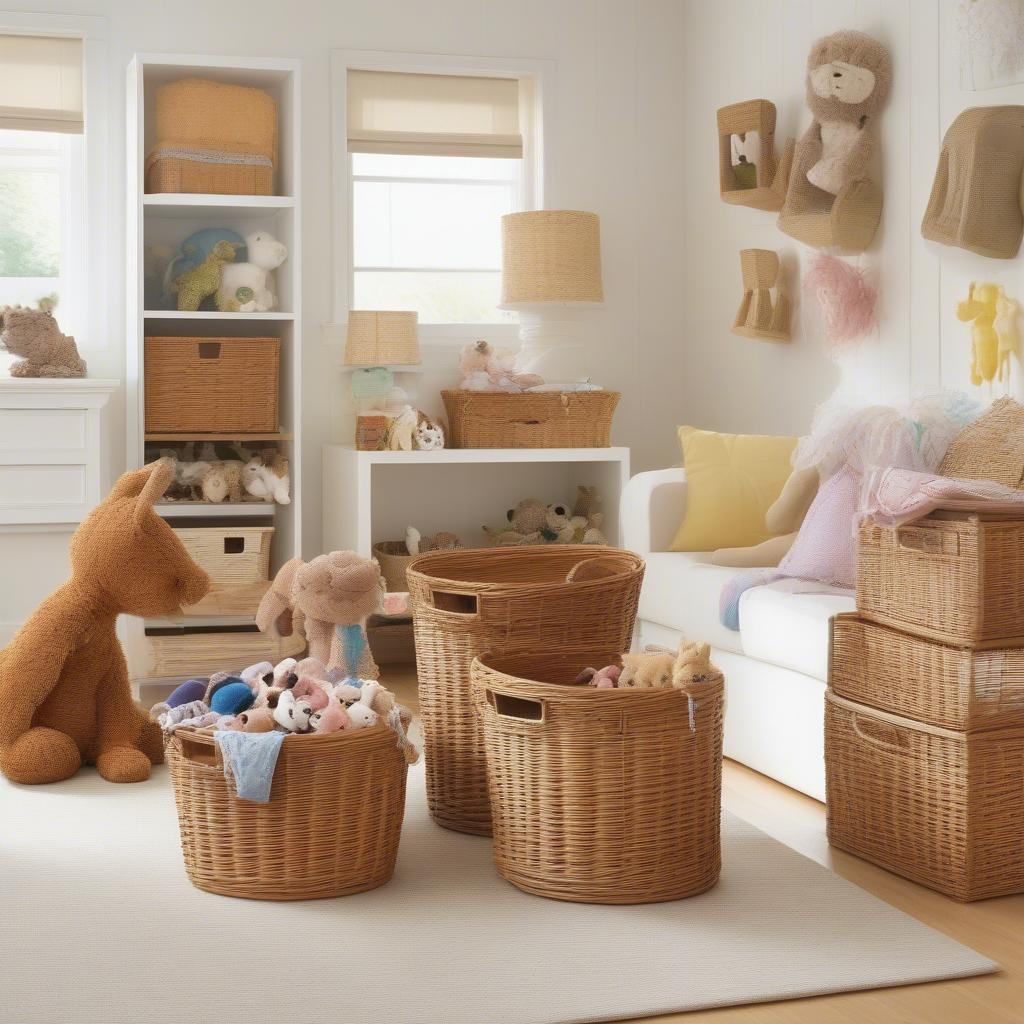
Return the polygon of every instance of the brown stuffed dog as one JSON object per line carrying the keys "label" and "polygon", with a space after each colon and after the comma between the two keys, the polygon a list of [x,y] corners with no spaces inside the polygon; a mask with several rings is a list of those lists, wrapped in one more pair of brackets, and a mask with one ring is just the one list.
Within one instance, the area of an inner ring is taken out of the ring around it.
{"label": "brown stuffed dog", "polygon": [[0,770],[15,783],[36,784],[55,782],[71,777],[82,764],[95,764],[103,777],[112,782],[141,782],[149,777],[151,765],[163,761],[160,730],[137,709],[132,700],[126,662],[115,632],[117,614],[168,615],[201,599],[209,589],[209,577],[192,560],[177,536],[152,508],[174,475],[167,462],[123,475],[108,496],[77,529],[70,543],[72,578],[42,603],[0,655]]}

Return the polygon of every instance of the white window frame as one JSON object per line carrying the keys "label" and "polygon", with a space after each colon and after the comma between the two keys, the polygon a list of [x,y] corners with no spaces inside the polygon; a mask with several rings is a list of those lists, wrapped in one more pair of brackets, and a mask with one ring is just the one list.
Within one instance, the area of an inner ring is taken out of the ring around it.
{"label": "white window frame", "polygon": [[[549,60],[473,57],[343,49],[331,52],[332,100],[332,185],[334,322],[324,326],[325,340],[336,345],[343,344],[353,285],[352,219],[353,215],[352,165],[348,148],[347,101],[347,74],[350,69],[464,76],[503,77],[519,79],[524,143],[520,189],[523,210],[543,208],[547,183],[544,143],[551,118],[551,100],[555,63]],[[484,334],[491,340],[510,345],[518,338],[518,325],[514,323],[494,324],[420,324],[419,331],[421,344],[457,344]]]}
{"label": "white window frame", "polygon": [[75,295],[73,304],[82,314],[74,327],[77,345],[88,361],[89,353],[107,352],[116,346],[109,329],[110,298],[107,289],[111,231],[108,219],[108,132],[109,102],[108,19],[99,17],[47,14],[0,12],[0,33],[81,38],[83,46],[83,115],[85,130],[82,146],[83,179],[78,185],[62,180],[62,238],[61,251]]}

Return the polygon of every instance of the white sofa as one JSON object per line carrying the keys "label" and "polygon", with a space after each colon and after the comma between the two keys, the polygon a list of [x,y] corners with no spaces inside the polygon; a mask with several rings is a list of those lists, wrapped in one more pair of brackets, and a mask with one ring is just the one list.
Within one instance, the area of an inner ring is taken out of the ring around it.
{"label": "white sofa", "polygon": [[740,632],[727,629],[719,620],[719,599],[723,585],[740,570],[712,565],[709,554],[669,552],[668,548],[683,517],[686,503],[686,477],[682,468],[641,473],[632,478],[623,492],[620,514],[622,547],[641,553],[647,562],[638,615],[636,643],[676,646],[681,635],[711,644],[716,662],[726,677],[725,755],[819,800],[824,800],[823,720],[829,644],[829,620],[835,613],[855,610],[854,592],[816,583],[784,579],[746,591],[739,605]]}

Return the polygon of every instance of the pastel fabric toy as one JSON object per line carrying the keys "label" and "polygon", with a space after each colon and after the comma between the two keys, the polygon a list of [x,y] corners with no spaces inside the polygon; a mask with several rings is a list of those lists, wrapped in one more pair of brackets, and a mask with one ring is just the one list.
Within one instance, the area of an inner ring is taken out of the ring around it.
{"label": "pastel fabric toy", "polygon": [[226,263],[221,270],[217,295],[217,309],[222,312],[263,312],[276,310],[277,298],[273,291],[272,272],[282,265],[287,256],[287,248],[266,231],[258,231],[246,236],[245,241],[248,258],[246,262],[235,261]]}
{"label": "pastel fabric toy", "polygon": [[653,652],[627,653],[622,655],[623,668],[618,680],[618,687],[623,688],[644,688],[667,687],[672,686],[672,676],[675,660],[675,654],[657,651]]}
{"label": "pastel fabric toy", "polygon": [[215,692],[210,702],[210,709],[221,715],[236,715],[252,707],[255,699],[255,695],[249,685],[239,679],[230,679]]}
{"label": "pastel fabric toy", "polygon": [[214,739],[220,748],[223,760],[225,777],[234,783],[238,798],[260,803],[269,802],[273,778],[281,745],[288,734],[276,730],[267,732],[240,732],[232,730],[221,730],[214,733]]}
{"label": "pastel fabric toy", "polygon": [[209,713],[211,709],[204,700],[195,700],[188,703],[171,708],[159,713],[155,720],[163,732],[170,732],[178,725]]}
{"label": "pastel fabric toy", "polygon": [[379,715],[366,704],[358,701],[347,709],[349,721],[346,728],[355,730],[356,729],[367,728],[378,724],[380,720]]}
{"label": "pastel fabric toy", "polygon": [[197,677],[184,682],[177,687],[164,702],[168,708],[175,708],[183,704],[204,698],[209,679]]}
{"label": "pastel fabric toy", "polygon": [[[308,641],[309,655],[324,663],[329,669],[352,664],[344,649],[346,633],[336,633],[335,626],[363,625],[367,617],[381,608],[384,586],[379,566],[375,560],[362,558],[351,551],[336,551],[316,557],[307,563],[298,558],[290,560],[279,571],[257,610],[256,623],[263,632],[274,637],[288,636],[301,627]],[[378,678],[379,670],[367,645],[363,645],[354,674],[364,678]]]}
{"label": "pastel fabric toy", "polygon": [[133,703],[125,659],[116,634],[117,615],[168,616],[202,599],[209,589],[209,577],[192,559],[172,528],[152,509],[174,474],[169,464],[161,462],[122,476],[110,493],[75,531],[70,544],[71,579],[40,605],[0,654],[0,769],[12,781],[28,784],[52,783],[72,776],[82,764],[95,764],[103,778],[112,782],[138,782],[149,778],[151,765],[163,761],[162,734]]}
{"label": "pastel fabric toy", "polygon": [[256,453],[245,463],[242,470],[242,480],[245,491],[251,496],[267,502],[285,505],[290,503],[289,491],[290,487],[289,463],[282,455],[276,454],[268,458]]}
{"label": "pastel fabric toy", "polygon": [[281,694],[276,707],[273,710],[273,716],[276,723],[288,732],[299,733],[307,731],[313,710],[308,701],[304,699],[296,699],[292,690],[287,690]]}
{"label": "pastel fabric toy", "polygon": [[274,730],[276,726],[272,710],[268,708],[254,708],[237,715],[232,726],[236,731],[247,732],[269,732]]}
{"label": "pastel fabric toy", "polygon": [[310,719],[310,724],[314,732],[322,734],[335,732],[345,729],[349,723],[349,716],[337,701],[332,701],[323,708],[314,712]]}
{"label": "pastel fabric toy", "polygon": [[309,676],[301,676],[291,692],[296,699],[305,699],[314,711],[319,711],[326,707],[329,701],[328,690],[318,681]]}
{"label": "pastel fabric toy", "polygon": [[217,242],[201,264],[184,272],[170,282],[170,290],[177,295],[177,310],[182,311],[198,311],[204,299],[216,295],[220,286],[222,274],[225,267],[236,260],[236,247],[226,239]]}
{"label": "pastel fabric toy", "polygon": [[616,688],[622,672],[622,667],[617,665],[609,665],[597,670],[591,667],[585,669],[573,680],[577,684],[584,684],[597,688]]}

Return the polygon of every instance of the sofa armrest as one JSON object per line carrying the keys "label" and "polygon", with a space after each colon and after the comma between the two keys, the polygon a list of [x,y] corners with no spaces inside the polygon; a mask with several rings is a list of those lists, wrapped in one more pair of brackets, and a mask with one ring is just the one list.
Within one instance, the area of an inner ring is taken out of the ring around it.
{"label": "sofa armrest", "polygon": [[632,477],[623,490],[620,507],[620,522],[623,547],[641,554],[668,550],[685,515],[686,503],[686,483],[685,472],[681,467],[640,473]]}

